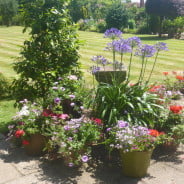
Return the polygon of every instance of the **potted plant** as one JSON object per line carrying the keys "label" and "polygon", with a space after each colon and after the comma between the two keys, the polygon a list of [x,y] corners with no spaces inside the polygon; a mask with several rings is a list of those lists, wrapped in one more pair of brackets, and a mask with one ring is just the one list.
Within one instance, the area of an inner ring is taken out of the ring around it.
{"label": "potted plant", "polygon": [[90,154],[92,145],[96,145],[101,138],[101,136],[102,124],[99,124],[99,120],[97,123],[96,119],[90,119],[83,116],[82,117],[78,119],[62,120],[61,121],[54,124],[50,127],[50,131],[48,132],[48,136],[51,137],[48,143],[48,149],[51,154],[54,150],[57,156],[55,157],[59,158],[63,158],[66,165],[70,166],[68,167],[78,166],[82,163],[87,162],[90,158]]}
{"label": "potted plant", "polygon": [[[100,55],[94,56],[91,60],[96,64],[90,68],[93,75],[95,75],[96,80],[99,82],[113,84],[114,81],[118,83],[118,84],[122,82],[126,79],[126,81],[129,81],[131,71],[133,55],[140,56],[142,61],[141,64],[141,68],[139,77],[138,82],[141,83],[145,77],[145,73],[148,61],[148,58],[154,56],[155,54],[155,59],[152,66],[151,71],[146,82],[148,83],[149,82],[156,63],[159,52],[163,50],[168,50],[166,44],[162,42],[156,43],[158,44],[152,45],[142,44],[140,38],[136,37],[131,37],[127,39],[123,39],[122,36],[122,32],[116,28],[112,28],[105,31],[104,36],[105,38],[109,38],[113,41],[109,43],[108,43],[106,48],[105,49],[105,50],[112,51],[112,62],[110,62],[104,57]],[[127,72],[123,62],[124,56],[125,53],[130,53],[130,55],[128,67]],[[120,56],[120,61],[121,62],[117,61],[117,54],[121,55]],[[101,70],[100,66],[102,66],[103,70]]]}
{"label": "potted plant", "polygon": [[136,126],[130,125],[128,122],[120,120],[115,127],[106,129],[109,133],[109,137],[106,142],[110,149],[110,150],[115,149],[119,149],[122,164],[123,174],[127,176],[134,177],[142,177],[146,175],[147,174],[147,170],[149,166],[152,153],[156,145],[160,144],[166,139],[166,135],[162,132],[158,132],[157,130],[151,129],[146,128],[148,127]]}

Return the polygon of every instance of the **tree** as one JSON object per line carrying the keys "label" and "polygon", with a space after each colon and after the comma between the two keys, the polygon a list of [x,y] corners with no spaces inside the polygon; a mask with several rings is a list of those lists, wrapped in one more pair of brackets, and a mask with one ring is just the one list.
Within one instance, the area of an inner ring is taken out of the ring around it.
{"label": "tree", "polygon": [[112,27],[120,29],[126,27],[128,23],[128,13],[124,6],[122,6],[124,5],[120,3],[116,3],[112,5],[109,9],[107,13],[106,18],[107,27],[110,28]]}
{"label": "tree", "polygon": [[159,37],[161,37],[162,29],[162,24],[164,17],[174,18],[182,14],[184,14],[184,0],[147,0],[145,5],[147,14],[151,14],[156,15],[160,17],[160,22]]}
{"label": "tree", "polygon": [[0,0],[0,14],[2,17],[2,19],[3,25],[10,26],[12,21],[13,16],[17,13],[18,8],[18,4],[16,0]]}
{"label": "tree", "polygon": [[42,97],[44,98],[53,82],[64,75],[70,73],[75,73],[79,65],[78,61],[79,55],[78,57],[79,42],[77,38],[76,31],[69,18],[68,13],[66,9],[66,0],[21,0],[21,10],[23,14],[25,23],[24,33],[29,27],[31,38],[25,41],[23,48],[21,52],[21,57],[18,62],[14,63],[14,68],[18,75],[19,73],[19,78],[13,82],[13,86],[14,94],[17,100],[22,100],[20,99],[26,98],[30,100],[34,100],[36,98]]}

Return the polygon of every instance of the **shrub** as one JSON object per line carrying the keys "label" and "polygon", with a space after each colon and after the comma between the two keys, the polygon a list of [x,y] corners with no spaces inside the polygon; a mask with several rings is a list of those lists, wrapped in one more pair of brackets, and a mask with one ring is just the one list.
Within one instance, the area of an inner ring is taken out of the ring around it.
{"label": "shrub", "polygon": [[78,55],[79,43],[77,37],[75,28],[72,24],[68,14],[66,10],[66,1],[56,0],[47,0],[43,1],[29,0],[22,0],[22,10],[25,23],[24,32],[29,27],[31,27],[30,31],[31,37],[30,39],[25,41],[20,57],[18,62],[14,63],[14,69],[20,77],[13,82],[13,87],[14,95],[17,101],[26,98],[33,101],[36,98],[41,98],[45,97],[51,84],[58,78],[68,73],[81,73],[75,70],[79,68],[79,64],[77,61],[79,57]]}
{"label": "shrub", "polygon": [[107,26],[107,28],[111,28],[113,27],[118,29],[125,28],[127,26],[128,22],[128,13],[127,11],[122,4],[116,3],[112,5],[107,12],[106,18],[105,18]]}

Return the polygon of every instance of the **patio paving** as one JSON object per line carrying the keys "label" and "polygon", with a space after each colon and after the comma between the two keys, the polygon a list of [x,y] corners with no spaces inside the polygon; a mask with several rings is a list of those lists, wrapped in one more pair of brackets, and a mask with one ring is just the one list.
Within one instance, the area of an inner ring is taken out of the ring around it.
{"label": "patio paving", "polygon": [[138,179],[134,178],[124,177],[121,172],[121,168],[117,162],[117,158],[113,158],[109,161],[105,158],[103,158],[103,154],[99,154],[100,150],[97,149],[94,155],[95,161],[90,163],[86,164],[79,168],[69,168],[64,165],[62,160],[49,161],[44,158],[40,158],[27,156],[22,148],[18,148],[12,147],[12,145],[4,139],[4,138],[1,134],[0,139],[0,184],[184,184],[184,147],[182,144],[174,154],[162,154],[154,153],[148,173],[144,178]]}

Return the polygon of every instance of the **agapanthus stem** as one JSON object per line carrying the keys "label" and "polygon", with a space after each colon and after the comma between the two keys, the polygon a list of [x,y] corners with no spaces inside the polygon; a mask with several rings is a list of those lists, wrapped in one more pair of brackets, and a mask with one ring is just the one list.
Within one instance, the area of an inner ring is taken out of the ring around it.
{"label": "agapanthus stem", "polygon": [[147,64],[148,59],[146,59],[146,61],[144,65],[144,71],[143,69],[142,79],[141,80],[145,79],[144,78],[145,73]]}
{"label": "agapanthus stem", "polygon": [[152,69],[148,78],[147,82],[148,84],[152,75],[153,71],[154,70],[157,59],[159,51],[157,51],[154,62],[152,68]]}
{"label": "agapanthus stem", "polygon": [[113,47],[113,70],[115,71],[116,70],[115,63],[115,49]]}
{"label": "agapanthus stem", "polygon": [[128,70],[127,81],[129,80],[131,68],[132,61],[133,53],[133,47],[132,50],[130,58]]}
{"label": "agapanthus stem", "polygon": [[142,79],[143,70],[144,66],[144,62],[145,56],[143,54],[142,59],[142,63],[141,70],[138,82],[139,84],[139,82],[142,83],[141,79]]}

